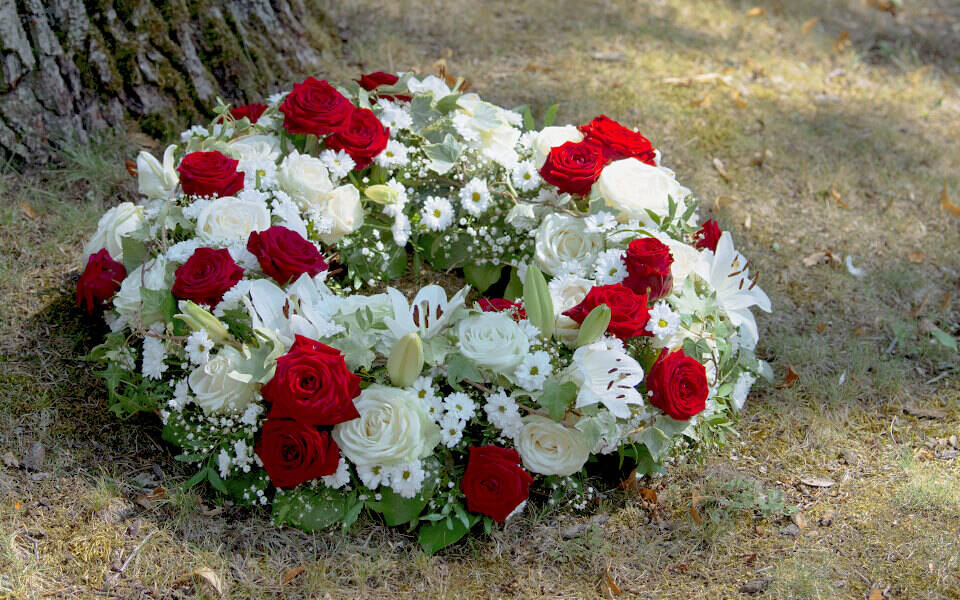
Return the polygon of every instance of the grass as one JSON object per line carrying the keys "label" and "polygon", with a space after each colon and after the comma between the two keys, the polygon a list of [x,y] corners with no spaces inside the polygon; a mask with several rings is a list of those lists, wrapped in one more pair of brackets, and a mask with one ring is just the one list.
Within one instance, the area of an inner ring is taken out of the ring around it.
{"label": "grass", "polygon": [[[896,18],[857,0],[712,0],[467,2],[467,0],[327,3],[349,43],[326,75],[337,80],[378,69],[434,71],[438,59],[489,99],[510,106],[529,103],[537,114],[560,101],[559,121],[582,122],[601,112],[639,127],[663,152],[666,160],[758,266],[776,313],[761,317],[761,351],[773,363],[780,385],[757,390],[739,420],[740,437],[723,452],[692,458],[645,485],[658,491],[656,506],[611,489],[594,511],[609,518],[566,540],[561,530],[590,517],[533,507],[521,521],[428,558],[408,536],[365,520],[349,531],[310,534],[272,527],[263,513],[216,506],[209,497],[175,490],[185,474],[159,439],[157,424],[148,418],[117,422],[105,409],[103,390],[80,357],[100,331],[70,307],[82,246],[104,208],[136,193],[122,166],[143,139],[121,135],[65,151],[61,168],[2,171],[0,223],[0,453],[23,459],[37,440],[47,448],[41,475],[0,466],[0,598],[219,597],[211,578],[230,598],[417,597],[589,598],[610,596],[645,598],[731,598],[748,581],[770,577],[766,598],[863,598],[878,589],[890,598],[957,598],[960,592],[960,463],[949,455],[951,436],[960,435],[960,381],[957,355],[929,342],[928,323],[957,335],[960,318],[960,221],[939,207],[941,188],[960,203],[960,46],[956,42],[960,11],[951,0],[910,0]],[[145,507],[135,501],[159,483],[169,496]],[[936,419],[903,412],[905,406],[941,410]],[[809,267],[802,260],[818,251],[835,258]],[[855,278],[842,263],[848,255],[867,275]],[[805,485],[810,477],[830,478],[829,488]],[[782,385],[789,367],[800,376],[791,386]]]}

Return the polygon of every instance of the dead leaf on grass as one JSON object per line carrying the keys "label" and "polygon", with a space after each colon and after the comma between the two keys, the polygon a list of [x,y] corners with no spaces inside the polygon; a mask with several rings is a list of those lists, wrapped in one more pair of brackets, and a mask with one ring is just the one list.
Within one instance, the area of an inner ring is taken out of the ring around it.
{"label": "dead leaf on grass", "polygon": [[919,264],[923,263],[925,260],[925,256],[923,252],[919,251],[915,251],[908,254],[908,259],[912,262]]}
{"label": "dead leaf on grass", "polygon": [[180,583],[185,583],[190,580],[201,579],[205,581],[216,591],[219,596],[223,596],[223,583],[221,577],[211,569],[206,567],[202,567],[193,571],[190,575],[182,577],[177,581]]}
{"label": "dead leaf on grass", "polygon": [[944,419],[946,415],[945,411],[938,409],[913,406],[908,405],[903,408],[904,413],[918,418],[933,419]]}
{"label": "dead leaf on grass", "polygon": [[621,595],[622,591],[620,587],[616,584],[613,578],[610,573],[610,571],[612,564],[608,563],[604,572],[604,583],[606,587],[612,595],[617,596]]}
{"label": "dead leaf on grass", "polygon": [[714,158],[712,162],[713,166],[720,176],[727,182],[731,182],[731,178],[727,172],[724,163],[718,158]]}
{"label": "dead leaf on grass", "polygon": [[747,11],[746,16],[751,18],[756,17],[763,16],[765,13],[765,7],[754,7]]}
{"label": "dead leaf on grass", "polygon": [[31,220],[36,220],[39,216],[35,209],[28,203],[22,200],[18,205],[21,211]]}
{"label": "dead leaf on grass", "polygon": [[802,259],[803,266],[810,267],[820,264],[828,263],[835,258],[830,251],[818,251],[813,253],[812,253]]}
{"label": "dead leaf on grass", "polygon": [[843,202],[842,196],[838,190],[834,186],[830,192],[832,197],[837,204],[842,208],[849,208],[849,206],[844,200]]}
{"label": "dead leaf on grass", "polygon": [[792,519],[793,523],[801,530],[806,528],[807,524],[806,520],[802,512],[798,512],[793,514]]}
{"label": "dead leaf on grass", "polygon": [[843,51],[852,44],[849,38],[849,30],[843,30],[839,35],[833,42],[833,50],[835,53],[839,53]]}
{"label": "dead leaf on grass", "polygon": [[884,600],[884,594],[880,589],[874,588],[870,593],[867,600]]}
{"label": "dead leaf on grass", "polygon": [[808,476],[800,479],[800,482],[811,487],[825,488],[835,485],[834,481],[828,478],[816,476]]}
{"label": "dead leaf on grass", "polygon": [[892,0],[866,0],[866,3],[870,6],[880,11],[889,13],[892,15],[897,15],[897,3]]}
{"label": "dead leaf on grass", "polygon": [[784,380],[778,387],[783,388],[789,388],[793,387],[798,379],[799,379],[799,375],[795,369],[789,364],[787,374]]}
{"label": "dead leaf on grass", "polygon": [[941,194],[940,201],[941,206],[951,214],[956,217],[960,217],[960,207],[952,203],[949,197],[946,184],[944,183]]}
{"label": "dead leaf on grass", "polygon": [[719,196],[715,199],[714,206],[716,210],[720,210],[723,206],[733,204],[739,201],[739,199],[731,196]]}
{"label": "dead leaf on grass", "polygon": [[304,565],[300,565],[285,571],[281,579],[281,585],[285,585],[289,583],[304,573],[306,569]]}
{"label": "dead leaf on grass", "polygon": [[802,35],[807,35],[815,25],[820,22],[820,17],[813,17],[804,22],[801,27],[801,31]]}
{"label": "dead leaf on grass", "polygon": [[138,175],[138,168],[136,162],[132,160],[127,159],[124,164],[127,171],[130,176],[136,178]]}
{"label": "dead leaf on grass", "polygon": [[146,509],[151,510],[157,506],[162,499],[166,498],[167,493],[164,487],[160,486],[150,492],[136,498],[135,502]]}
{"label": "dead leaf on grass", "polygon": [[697,108],[708,108],[711,104],[711,96],[709,92],[701,98],[692,102],[691,101],[691,106]]}
{"label": "dead leaf on grass", "polygon": [[822,334],[825,330],[827,327],[827,323],[820,323],[816,328],[816,330],[818,334]]}

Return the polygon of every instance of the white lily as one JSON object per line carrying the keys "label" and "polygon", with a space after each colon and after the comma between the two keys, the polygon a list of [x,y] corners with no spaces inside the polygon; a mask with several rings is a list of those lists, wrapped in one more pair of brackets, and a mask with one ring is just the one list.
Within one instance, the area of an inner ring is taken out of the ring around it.
{"label": "white lily", "polygon": [[601,403],[616,417],[626,419],[631,416],[629,404],[644,405],[643,395],[635,388],[643,381],[644,373],[640,364],[621,349],[612,348],[602,340],[577,349],[573,354],[572,375],[580,384],[576,404],[577,408]]}
{"label": "white lily", "polygon": [[758,340],[758,331],[755,319],[749,307],[757,306],[766,312],[771,312],[771,304],[769,298],[750,276],[746,259],[734,249],[732,238],[729,232],[724,232],[718,242],[716,250],[711,258],[709,251],[703,253],[706,260],[698,262],[694,268],[695,272],[715,290],[717,303],[729,318],[732,324],[741,329],[741,334],[754,341]]}
{"label": "white lily", "polygon": [[388,288],[388,294],[394,309],[393,317],[386,318],[385,322],[391,333],[399,339],[405,335],[416,332],[424,340],[433,337],[445,328],[453,314],[464,304],[466,296],[469,291],[469,286],[464,287],[448,300],[444,289],[437,285],[427,285],[419,291],[412,302],[408,304],[406,298],[399,290]]}
{"label": "white lily", "polygon": [[333,336],[344,331],[343,327],[332,320],[339,308],[339,299],[325,284],[322,280],[322,274],[315,277],[303,273],[287,290],[287,295],[291,305],[289,319],[290,325],[293,332],[316,340]]}
{"label": "white lily", "polygon": [[249,291],[242,299],[251,318],[253,329],[262,328],[276,332],[278,338],[288,347],[294,342],[294,333],[284,310],[289,310],[287,295],[284,290],[271,281],[264,279],[259,279],[251,282]]}
{"label": "white lily", "polygon": [[139,193],[152,200],[166,200],[180,181],[174,163],[174,155],[177,145],[169,145],[164,152],[162,165],[150,152],[141,151],[136,158],[137,168]]}

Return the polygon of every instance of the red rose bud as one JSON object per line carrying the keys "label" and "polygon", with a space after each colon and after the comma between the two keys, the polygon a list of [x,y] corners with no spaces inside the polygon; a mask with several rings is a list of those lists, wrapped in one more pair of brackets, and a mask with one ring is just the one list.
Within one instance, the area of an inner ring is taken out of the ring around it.
{"label": "red rose bud", "polygon": [[611,312],[611,316],[607,331],[613,335],[623,340],[635,337],[653,335],[645,329],[649,319],[646,294],[635,294],[631,289],[621,284],[611,284],[613,285],[593,286],[581,303],[563,313],[581,325],[594,308],[602,304],[607,305]]}
{"label": "red rose bud", "polygon": [[315,276],[329,267],[314,244],[303,238],[300,234],[282,226],[273,226],[263,231],[250,233],[246,249],[256,256],[263,271],[281,285],[285,284],[297,278],[304,273]]}
{"label": "red rose bud", "polygon": [[227,249],[198,248],[184,264],[176,269],[172,293],[178,299],[191,300],[198,304],[214,307],[220,302],[225,292],[234,286],[243,277],[244,269],[237,265]]}
{"label": "red rose bud", "polygon": [[694,234],[694,244],[696,248],[703,249],[708,249],[715,252],[717,245],[722,234],[722,230],[719,227],[716,221],[711,219],[705,222],[699,231]]}
{"label": "red rose bud", "polygon": [[180,176],[180,184],[185,194],[196,196],[231,196],[244,188],[244,173],[237,171],[238,160],[231,159],[218,151],[209,152],[193,152],[186,155],[177,169]]}
{"label": "red rose bud", "polygon": [[520,466],[521,460],[516,450],[489,445],[481,447],[470,447],[468,464],[461,481],[461,489],[464,493],[468,511],[486,515],[502,523],[529,495],[529,490],[534,478]]}
{"label": "red rose bud", "polygon": [[283,124],[286,131],[293,134],[312,134],[320,136],[336,133],[344,130],[355,107],[351,102],[326,81],[319,81],[309,76],[305,81],[299,84],[294,84],[293,89],[285,98],[279,109],[285,116]]}
{"label": "red rose bud", "polygon": [[[383,72],[375,72],[361,75],[360,79],[355,80],[364,90],[371,91],[375,91],[381,85],[395,85],[399,80],[398,76],[394,74]],[[410,101],[412,97],[405,95],[399,95],[395,96],[376,93],[380,97],[389,100]]]}
{"label": "red rose bud", "polygon": [[479,298],[477,303],[483,312],[510,312],[512,317],[518,321],[526,318],[526,313],[521,303],[511,301],[505,298]]}
{"label": "red rose bud", "polygon": [[231,116],[236,120],[240,120],[246,117],[252,123],[256,123],[259,118],[268,107],[266,104],[254,103],[253,104],[243,105],[232,108],[230,111]]}
{"label": "red rose bud", "polygon": [[356,109],[351,116],[346,130],[326,138],[324,142],[328,148],[346,151],[356,163],[355,170],[360,170],[370,165],[375,157],[386,148],[389,137],[389,129],[385,128],[373,112],[368,109]]}
{"label": "red rose bud", "polygon": [[327,431],[318,431],[315,427],[292,420],[270,418],[265,421],[255,451],[261,460],[274,486],[281,488],[290,488],[311,480],[335,473],[339,465],[340,449]]}
{"label": "red rose bud", "polygon": [[127,275],[125,268],[121,263],[114,260],[105,248],[89,256],[85,269],[77,282],[76,295],[77,306],[91,314],[106,307],[119,289],[122,281]]}
{"label": "red rose bud", "polygon": [[673,284],[671,266],[674,260],[668,246],[657,239],[652,237],[634,239],[629,245],[624,258],[628,274],[623,284],[639,294],[647,294],[649,303],[666,297],[670,292]]}
{"label": "red rose bud", "polygon": [[587,125],[583,125],[578,128],[585,136],[584,143],[594,145],[601,149],[606,162],[628,158],[636,158],[649,165],[655,166],[655,154],[651,142],[641,134],[625,127],[616,121],[602,115],[595,118]]}
{"label": "red rose bud", "polygon": [[704,366],[681,350],[667,353],[667,349],[663,349],[647,375],[645,383],[649,402],[660,409],[675,420],[685,421],[704,410],[709,390]]}
{"label": "red rose bud", "polygon": [[320,426],[330,426],[360,417],[352,401],[360,394],[360,378],[349,371],[339,350],[297,334],[291,350],[278,359],[274,377],[260,389],[263,398],[272,404],[268,418],[289,418],[305,424]]}
{"label": "red rose bud", "polygon": [[581,142],[567,142],[559,146],[552,148],[539,172],[544,180],[558,188],[561,193],[566,193],[584,195],[589,194],[591,187],[601,174],[605,161],[601,151],[597,147]]}

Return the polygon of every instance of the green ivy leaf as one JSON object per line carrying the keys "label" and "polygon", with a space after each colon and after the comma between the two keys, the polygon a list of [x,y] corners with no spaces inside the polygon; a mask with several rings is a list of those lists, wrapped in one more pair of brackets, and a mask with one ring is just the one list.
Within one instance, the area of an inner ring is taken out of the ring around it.
{"label": "green ivy leaf", "polygon": [[350,517],[355,520],[356,504],[364,504],[358,501],[356,491],[347,494],[340,490],[325,488],[314,491],[296,489],[276,494],[273,503],[273,520],[277,525],[287,524],[309,532],[327,528],[338,523],[349,523]]}
{"label": "green ivy leaf", "polygon": [[123,236],[121,240],[122,262],[128,274],[144,263],[148,257],[147,245],[145,241],[129,236]]}
{"label": "green ivy leaf", "polygon": [[468,515],[469,527],[458,518],[450,516],[443,520],[423,526],[419,529],[418,541],[425,553],[429,555],[456,542],[465,536],[469,531],[470,527],[478,521],[479,517],[475,515]]}
{"label": "green ivy leaf", "polygon": [[147,315],[162,314],[168,323],[174,320],[174,316],[177,312],[177,302],[170,290],[153,290],[142,286],[140,293],[142,300],[142,314]]}
{"label": "green ivy leaf", "polygon": [[479,370],[475,364],[461,354],[451,354],[446,358],[447,376],[447,381],[455,390],[461,390],[460,382],[464,380],[468,380],[476,382],[482,381],[482,376]]}
{"label": "green ivy leaf", "polygon": [[467,282],[472,286],[481,294],[500,279],[502,269],[502,265],[485,264],[483,265],[471,265],[463,266],[464,276]]}
{"label": "green ivy leaf", "polygon": [[424,145],[423,148],[424,153],[431,161],[428,168],[439,174],[443,174],[450,170],[458,160],[463,147],[452,135],[446,134],[442,143]]}
{"label": "green ivy leaf", "polygon": [[577,396],[578,390],[577,386],[572,382],[559,383],[549,379],[544,385],[544,390],[538,400],[539,404],[548,410],[551,419],[558,422],[562,420],[567,410],[571,405]]}
{"label": "green ivy leaf", "polygon": [[379,492],[382,500],[376,501],[368,500],[365,506],[383,515],[385,521],[388,526],[396,526],[417,521],[421,513],[434,493],[435,489],[435,480],[429,487],[425,484],[420,494],[412,498],[404,498],[388,487],[380,487]]}
{"label": "green ivy leaf", "polygon": [[439,100],[436,104],[436,110],[443,114],[447,114],[456,108],[458,101],[463,94],[457,93],[452,93]]}

